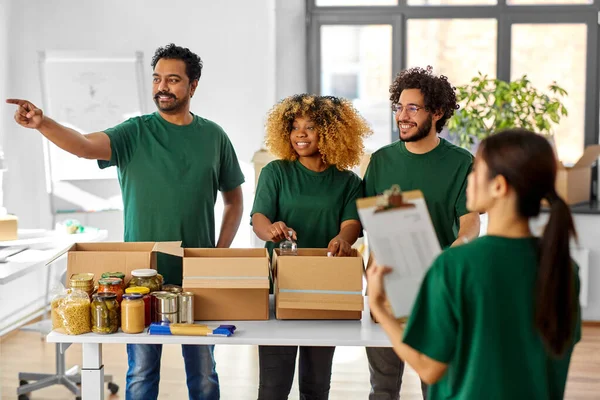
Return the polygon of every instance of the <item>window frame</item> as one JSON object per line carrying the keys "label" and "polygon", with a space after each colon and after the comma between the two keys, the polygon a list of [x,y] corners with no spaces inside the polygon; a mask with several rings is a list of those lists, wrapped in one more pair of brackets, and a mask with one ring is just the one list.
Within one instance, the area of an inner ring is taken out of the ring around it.
{"label": "window frame", "polygon": [[[399,0],[398,5],[384,6],[316,6],[316,0],[306,0],[307,42],[307,85],[310,93],[320,93],[321,39],[320,34],[322,25],[392,25],[392,71],[391,82],[395,74],[406,67],[407,40],[406,29],[408,19],[497,19],[496,74],[498,79],[509,81],[511,77],[511,45],[513,24],[587,24],[587,31],[584,126],[584,147],[600,143],[600,67],[599,48],[600,0],[596,0],[591,4],[537,5],[510,5],[504,0],[498,0],[497,5],[448,5],[438,6],[408,5],[406,0]],[[592,182],[592,201],[598,200],[598,167],[594,167]],[[397,136],[397,129],[392,123],[391,138],[392,142]]]}

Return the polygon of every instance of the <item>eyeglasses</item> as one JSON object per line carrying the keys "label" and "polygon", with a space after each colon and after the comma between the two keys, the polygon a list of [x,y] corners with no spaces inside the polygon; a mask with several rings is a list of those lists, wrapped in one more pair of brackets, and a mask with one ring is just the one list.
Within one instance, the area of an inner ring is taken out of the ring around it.
{"label": "eyeglasses", "polygon": [[399,104],[393,103],[391,108],[394,114],[398,113],[402,114],[403,110],[407,109],[406,110],[406,111],[409,116],[413,116],[417,114],[417,113],[420,109],[424,109],[426,107],[419,106],[412,104],[410,104],[405,107],[403,105]]}

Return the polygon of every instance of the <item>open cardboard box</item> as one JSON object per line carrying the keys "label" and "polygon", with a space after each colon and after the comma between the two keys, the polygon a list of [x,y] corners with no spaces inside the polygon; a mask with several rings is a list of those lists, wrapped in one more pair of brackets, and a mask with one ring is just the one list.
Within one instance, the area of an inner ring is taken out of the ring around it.
{"label": "open cardboard box", "polygon": [[100,278],[102,273],[119,271],[125,274],[125,285],[131,279],[131,271],[138,269],[157,269],[157,253],[162,253],[180,257],[184,256],[181,242],[100,242],[96,243],[76,243],[63,250],[50,260],[48,265],[67,252],[67,280],[72,274],[83,273],[93,273],[96,281]]}
{"label": "open cardboard box", "polygon": [[218,320],[269,320],[269,258],[267,249],[185,249],[183,261],[183,290],[194,293],[194,319],[203,321]]}
{"label": "open cardboard box", "polygon": [[277,248],[273,253],[272,268],[275,285],[275,296],[276,318],[281,319],[340,319],[357,320],[361,319],[364,302],[362,293],[364,267],[362,258],[356,249],[351,257],[327,257],[327,249],[298,249],[298,256],[281,256]]}
{"label": "open cardboard box", "polygon": [[13,215],[5,215],[0,217],[0,241],[9,241],[18,239],[18,218]]}
{"label": "open cardboard box", "polygon": [[558,194],[566,203],[571,205],[590,201],[591,175],[591,167],[597,160],[600,155],[600,145],[593,145],[585,148],[584,153],[574,166],[570,167],[566,167],[560,163],[557,171],[556,186],[556,190]]}

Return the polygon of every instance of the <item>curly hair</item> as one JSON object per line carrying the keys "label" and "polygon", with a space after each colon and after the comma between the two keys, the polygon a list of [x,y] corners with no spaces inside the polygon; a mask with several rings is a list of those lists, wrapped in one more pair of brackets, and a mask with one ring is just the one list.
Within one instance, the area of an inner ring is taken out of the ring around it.
{"label": "curly hair", "polygon": [[349,100],[332,96],[320,96],[305,94],[301,94],[285,98],[273,107],[268,114],[266,124],[266,136],[265,143],[270,152],[278,158],[292,161],[297,159],[298,155],[293,148],[290,139],[290,135],[294,120],[298,117],[309,117],[314,122],[318,136],[318,148],[324,162],[329,165],[334,165],[340,170],[349,169],[359,164],[364,150],[363,139],[372,134],[372,130],[366,121],[358,112]]}
{"label": "curly hair", "polygon": [[154,69],[159,60],[163,58],[166,59],[176,59],[184,61],[186,65],[186,73],[190,81],[197,80],[201,77],[201,74],[203,63],[200,57],[186,48],[181,47],[171,43],[164,47],[159,47],[156,51],[152,59],[151,64],[152,68]]}
{"label": "curly hair", "polygon": [[460,107],[457,103],[455,89],[448,81],[447,77],[442,75],[438,76],[433,75],[431,65],[425,69],[417,67],[408,69],[400,72],[396,77],[389,90],[390,94],[390,101],[393,103],[399,100],[401,92],[406,89],[419,89],[424,97],[425,107],[427,111],[434,112],[438,111],[443,112],[443,116],[436,123],[436,131],[440,133],[447,121],[454,113]]}

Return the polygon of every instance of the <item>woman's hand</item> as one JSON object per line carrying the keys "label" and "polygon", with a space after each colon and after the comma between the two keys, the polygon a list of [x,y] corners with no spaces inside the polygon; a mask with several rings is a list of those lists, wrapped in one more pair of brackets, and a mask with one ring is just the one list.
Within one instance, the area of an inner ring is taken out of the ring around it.
{"label": "woman's hand", "polygon": [[[282,221],[278,221],[270,225],[267,230],[270,236],[269,240],[276,243],[281,241],[285,239],[290,239],[297,240],[297,236],[295,230],[289,227]],[[291,236],[288,234],[291,230]]]}
{"label": "woman's hand", "polygon": [[374,262],[367,270],[367,294],[369,301],[370,308],[372,309],[383,307],[386,300],[386,295],[384,285],[384,276],[392,271],[391,267],[379,266]]}
{"label": "woman's hand", "polygon": [[352,248],[350,244],[345,240],[339,237],[335,237],[329,242],[328,247],[328,252],[331,256],[344,257],[352,255]]}

